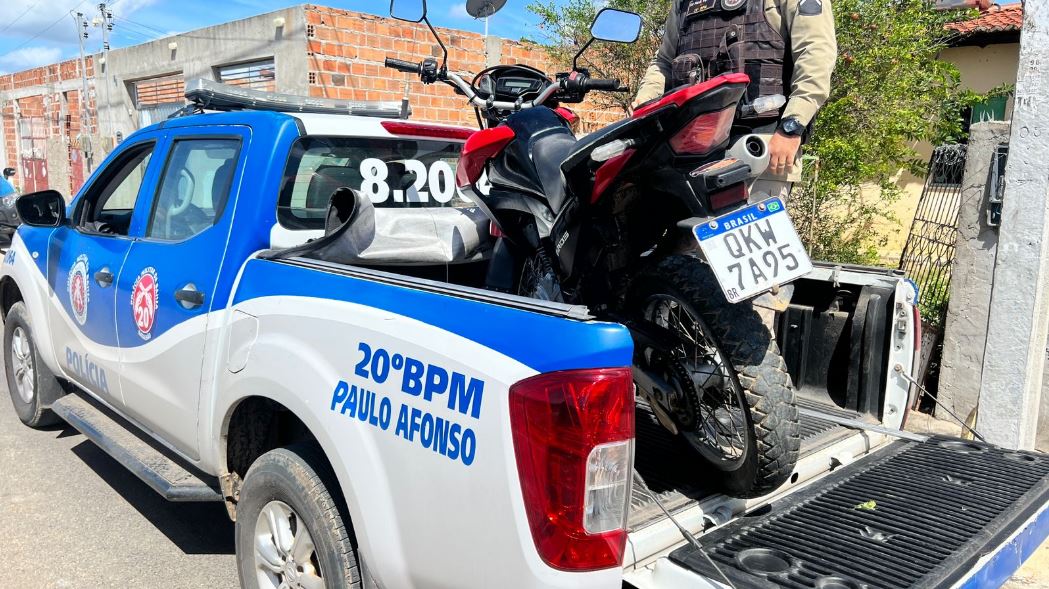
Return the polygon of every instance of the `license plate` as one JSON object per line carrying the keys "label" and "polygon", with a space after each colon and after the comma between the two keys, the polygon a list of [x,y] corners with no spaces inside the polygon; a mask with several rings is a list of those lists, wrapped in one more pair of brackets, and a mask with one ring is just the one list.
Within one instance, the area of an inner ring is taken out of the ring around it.
{"label": "license plate", "polygon": [[694,227],[694,234],[728,301],[735,303],[762,293],[803,276],[812,270],[811,262],[780,199],[772,198],[725,215],[706,223]]}

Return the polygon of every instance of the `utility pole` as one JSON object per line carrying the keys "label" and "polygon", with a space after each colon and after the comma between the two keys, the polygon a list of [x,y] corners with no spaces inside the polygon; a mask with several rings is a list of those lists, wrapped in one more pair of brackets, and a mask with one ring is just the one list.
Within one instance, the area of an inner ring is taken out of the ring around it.
{"label": "utility pole", "polygon": [[112,21],[113,16],[111,11],[109,11],[106,3],[102,2],[97,5],[100,16],[98,21],[102,31],[102,66],[101,71],[104,75],[102,78],[105,90],[107,109],[107,118],[109,135],[115,138],[116,132],[113,115],[113,107],[111,99],[111,83],[108,72],[109,67],[108,58],[108,52],[110,48],[109,39],[109,34],[112,30],[113,26]]}
{"label": "utility pole", "polygon": [[989,441],[1011,448],[1033,449],[1046,360],[1047,335],[1049,331],[1049,170],[1044,156],[1049,146],[1049,77],[1049,0],[1025,0],[1019,62],[1005,182],[1005,192],[995,266],[981,383],[977,428]]}
{"label": "utility pole", "polygon": [[82,12],[71,13],[74,20],[79,46],[79,66],[82,82],[82,86],[79,95],[80,123],[80,133],[77,139],[78,146],[84,157],[86,165],[86,172],[90,174],[92,165],[90,155],[89,140],[85,139],[90,135],[90,117],[88,111],[88,84],[84,46],[84,42],[88,37],[88,22]]}

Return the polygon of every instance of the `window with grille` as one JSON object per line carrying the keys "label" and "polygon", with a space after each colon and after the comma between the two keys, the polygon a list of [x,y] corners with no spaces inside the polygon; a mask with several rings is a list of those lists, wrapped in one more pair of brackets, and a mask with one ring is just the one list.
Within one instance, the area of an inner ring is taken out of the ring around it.
{"label": "window with grille", "polygon": [[167,104],[184,103],[185,83],[183,74],[179,73],[165,76],[141,80],[134,82],[136,106],[141,109]]}
{"label": "window with grille", "polygon": [[275,64],[273,58],[264,60],[219,67],[217,70],[219,82],[256,90],[272,92],[276,91],[275,75]]}

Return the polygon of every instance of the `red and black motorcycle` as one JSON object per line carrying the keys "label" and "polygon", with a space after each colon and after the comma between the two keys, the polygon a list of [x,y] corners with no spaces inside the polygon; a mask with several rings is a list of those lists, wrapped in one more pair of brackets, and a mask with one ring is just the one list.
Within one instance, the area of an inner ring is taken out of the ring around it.
{"label": "red and black motorcycle", "polygon": [[[751,497],[772,491],[791,475],[800,444],[798,417],[791,381],[770,327],[750,300],[808,273],[812,266],[779,198],[750,202],[747,185],[756,173],[749,164],[726,155],[731,136],[745,136],[738,113],[761,105],[743,103],[749,79],[743,74],[724,75],[677,89],[635,110],[632,116],[577,140],[570,126],[571,113],[559,105],[582,102],[589,91],[625,91],[618,80],[595,79],[576,64],[572,71],[550,78],[540,70],[518,65],[499,65],[479,73],[470,84],[432,58],[418,64],[387,58],[386,67],[418,74],[423,82],[451,84],[476,109],[482,129],[466,142],[455,175],[461,191],[488,213],[497,241],[488,274],[488,287],[532,297],[587,305],[596,316],[628,325],[635,340],[635,379],[641,397],[662,424],[713,467],[727,493]],[[635,13],[604,8],[592,23],[592,38],[580,54],[595,41],[634,42],[642,21]],[[394,0],[390,13],[403,20],[425,23],[425,0]],[[755,156],[765,146],[746,144]]]}

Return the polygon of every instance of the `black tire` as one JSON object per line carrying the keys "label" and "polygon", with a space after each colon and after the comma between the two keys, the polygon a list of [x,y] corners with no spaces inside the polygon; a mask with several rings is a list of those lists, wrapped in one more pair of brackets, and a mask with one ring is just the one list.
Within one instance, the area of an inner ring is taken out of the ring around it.
{"label": "black tire", "polygon": [[800,446],[799,415],[790,376],[771,330],[752,306],[746,303],[732,304],[727,302],[709,266],[692,257],[677,255],[667,257],[636,280],[630,303],[633,312],[652,295],[669,295],[686,305],[686,309],[708,330],[722,357],[727,358],[729,372],[736,375],[746,403],[750,439],[742,459],[732,466],[709,464],[725,493],[738,497],[755,497],[770,493],[789,479],[797,462]]}
{"label": "black tire", "polygon": [[303,443],[270,451],[258,458],[249,469],[241,487],[236,520],[236,552],[241,586],[246,589],[261,588],[256,559],[256,526],[263,509],[276,502],[291,508],[295,526],[304,524],[315,547],[307,563],[298,563],[300,568],[307,565],[319,571],[327,589],[361,588],[360,563],[349,517],[335,476],[319,448],[314,444]]}
{"label": "black tire", "polygon": [[[22,423],[33,428],[44,427],[58,422],[59,418],[50,409],[51,404],[64,394],[64,390],[60,382],[40,359],[30,322],[28,312],[23,302],[19,301],[12,305],[6,315],[4,330],[4,360],[8,389],[15,411]],[[13,349],[12,342],[17,333],[20,351]],[[18,360],[17,356],[23,359],[21,369],[15,366]],[[23,379],[20,386],[19,379]]]}

